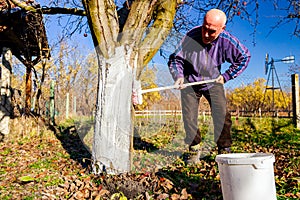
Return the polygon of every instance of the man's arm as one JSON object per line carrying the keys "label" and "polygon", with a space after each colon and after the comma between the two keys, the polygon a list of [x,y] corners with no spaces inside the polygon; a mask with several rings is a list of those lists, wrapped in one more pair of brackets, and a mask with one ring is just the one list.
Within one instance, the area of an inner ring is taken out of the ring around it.
{"label": "man's arm", "polygon": [[180,57],[178,56],[174,53],[170,55],[168,63],[169,70],[172,76],[175,81],[179,78],[183,78],[184,77],[183,72],[184,60]]}
{"label": "man's arm", "polygon": [[229,67],[222,75],[224,79],[224,82],[227,82],[228,80],[236,78],[239,75],[246,69],[249,63],[251,56],[249,51],[238,39],[233,36],[232,35],[230,39],[229,40],[226,52],[226,61],[232,64]]}
{"label": "man's arm", "polygon": [[169,70],[172,76],[175,81],[174,85],[178,85],[178,89],[183,89],[184,87],[182,86],[184,82],[184,76],[183,72],[184,60],[179,56],[175,55],[175,53],[174,53],[170,55],[168,63]]}

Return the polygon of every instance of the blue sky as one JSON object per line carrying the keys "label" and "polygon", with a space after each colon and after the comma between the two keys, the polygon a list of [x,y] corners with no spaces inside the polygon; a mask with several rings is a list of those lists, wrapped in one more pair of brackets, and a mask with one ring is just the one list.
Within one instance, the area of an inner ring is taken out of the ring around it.
{"label": "blue sky", "polygon": [[[269,33],[279,20],[279,16],[285,16],[284,12],[274,11],[272,4],[263,2],[262,1],[260,5],[259,14],[259,24],[254,38],[256,45],[253,44],[253,35],[250,34],[253,32],[253,27],[248,24],[250,23],[237,19],[232,23],[228,25],[227,29],[239,38],[249,49],[251,53],[252,57],[247,70],[243,74],[255,77],[261,77],[267,79],[267,75],[264,74],[264,69],[265,56],[268,52],[270,57],[274,58],[274,60],[279,59],[291,55],[295,55],[295,63],[299,65],[300,63],[300,39],[292,35],[293,31],[295,27],[295,23],[291,23],[282,25],[278,28],[274,29],[269,35]],[[285,64],[281,62],[276,62],[275,67],[279,77],[279,79],[290,78],[288,74],[288,69],[290,64]]]}
{"label": "blue sky", "polygon": [[[272,28],[278,21],[280,16],[284,16],[287,15],[277,10],[276,13],[272,4],[268,1],[260,1],[259,16],[259,23],[256,34],[253,39],[253,27],[246,21],[241,20],[240,17],[235,17],[234,21],[226,26],[228,31],[229,31],[239,38],[250,50],[252,57],[248,67],[243,74],[245,76],[249,76],[254,78],[263,78],[267,79],[267,75],[265,75],[264,68],[265,56],[268,52],[271,58],[278,59],[291,55],[295,55],[295,63],[300,64],[300,38],[296,38],[296,36],[291,36],[295,27],[294,23],[282,25],[279,28],[275,29],[268,35]],[[278,61],[275,65],[276,70],[280,79],[290,79],[290,77],[287,73],[289,64],[285,64]],[[77,35],[73,41],[77,41],[83,46],[83,50],[92,45],[91,36],[83,37],[83,32],[82,34]],[[48,28],[48,35],[50,42],[53,40],[60,31],[61,27],[55,29],[53,25],[50,30]],[[166,65],[166,61],[162,59],[155,59],[155,62],[162,65]],[[224,65],[222,69],[226,69],[226,65]],[[286,1],[277,1],[281,3]],[[255,46],[253,43],[255,40]]]}
{"label": "blue sky", "polygon": [[[281,59],[287,56],[294,55],[296,64],[300,65],[300,38],[292,35],[295,28],[295,22],[281,25],[280,27],[272,30],[272,27],[276,25],[280,18],[286,16],[285,12],[278,10],[275,11],[273,6],[270,2],[260,1],[259,14],[259,23],[255,35],[253,36],[254,27],[250,25],[248,21],[243,20],[239,17],[234,18],[233,22],[227,24],[227,28],[226,29],[236,36],[244,44],[249,48],[252,57],[248,67],[242,75],[245,77],[254,77],[252,79],[263,78],[267,79],[269,77],[265,73],[265,57],[267,52],[270,58],[276,60]],[[290,64],[286,64],[281,62],[275,62],[275,68],[279,78],[279,81],[286,80],[286,82],[290,83],[290,77],[288,68]],[[227,65],[225,64],[222,69],[226,69]],[[245,83],[251,79],[247,79]],[[283,3],[281,0],[279,3]],[[241,84],[241,81],[237,82]],[[282,87],[284,85],[280,83]]]}

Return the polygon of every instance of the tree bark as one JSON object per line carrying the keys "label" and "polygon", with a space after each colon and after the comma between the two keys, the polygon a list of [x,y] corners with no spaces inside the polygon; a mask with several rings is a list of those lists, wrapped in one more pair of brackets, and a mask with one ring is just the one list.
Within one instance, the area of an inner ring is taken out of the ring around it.
{"label": "tree bark", "polygon": [[110,0],[82,0],[87,14],[89,24],[99,63],[98,76],[97,106],[96,111],[92,152],[94,173],[98,174],[104,171],[115,174],[117,173],[128,172],[131,170],[131,155],[130,151],[132,146],[132,105],[131,99],[134,83],[138,82],[139,75],[142,70],[155,54],[170,31],[175,14],[176,8],[176,0],[140,0],[132,2],[128,16],[121,33],[119,34],[119,24],[115,4]]}
{"label": "tree bark", "polygon": [[29,116],[31,111],[31,103],[32,87],[32,77],[31,62],[28,62],[26,65],[26,72],[25,89],[25,115]]}
{"label": "tree bark", "polygon": [[1,72],[1,85],[0,83],[1,88],[0,90],[1,94],[0,115],[0,133],[5,134],[9,134],[10,130],[9,128],[11,113],[12,115],[11,95],[11,85],[12,65],[12,54],[10,49],[4,47],[3,50],[2,55],[3,55],[2,59]]}
{"label": "tree bark", "polygon": [[93,172],[98,174],[104,171],[114,174],[130,171],[131,165],[130,153],[132,125],[131,118],[131,97],[133,74],[132,68],[129,63],[128,53],[123,45],[115,49],[115,54],[109,59],[100,58],[99,67],[107,70],[99,70],[98,80],[99,79],[98,89],[97,106],[95,121],[95,128],[92,153],[94,163],[93,166]]}
{"label": "tree bark", "polygon": [[116,47],[116,43],[119,30],[118,19],[116,9],[116,7],[113,0],[83,0],[83,2],[86,11],[90,29],[94,44],[96,48],[97,53],[101,54],[106,59],[113,55]]}

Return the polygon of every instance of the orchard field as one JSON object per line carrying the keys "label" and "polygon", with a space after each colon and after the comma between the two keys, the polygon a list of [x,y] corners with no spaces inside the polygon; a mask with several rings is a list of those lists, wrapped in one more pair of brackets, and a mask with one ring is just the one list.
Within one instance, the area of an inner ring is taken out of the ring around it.
{"label": "orchard field", "polygon": [[[222,199],[222,195],[218,167],[215,161],[216,149],[211,149],[211,153],[203,159],[196,165],[186,165],[182,159],[182,155],[177,156],[175,160],[164,166],[153,165],[151,158],[151,153],[167,146],[174,137],[177,128],[170,124],[166,124],[167,128],[159,131],[151,137],[145,137],[135,138],[134,146],[135,156],[133,163],[133,172],[114,176],[106,174],[92,175],[90,165],[90,153],[83,145],[74,127],[74,120],[69,120],[61,123],[57,127],[46,126],[41,123],[37,126],[35,120],[31,123],[19,121],[9,136],[2,138],[0,150],[0,199],[191,199],[214,200]],[[299,154],[300,146],[300,131],[294,128],[290,119],[240,118],[237,122],[234,118],[234,124],[232,129],[233,143],[232,153],[245,152],[269,152],[275,155],[274,169],[277,198],[279,200],[300,198],[300,158]],[[204,132],[209,128],[209,124],[201,127]],[[146,167],[144,166],[152,166],[151,170]],[[173,148],[179,148],[176,144]],[[27,128],[25,132],[23,127]]]}

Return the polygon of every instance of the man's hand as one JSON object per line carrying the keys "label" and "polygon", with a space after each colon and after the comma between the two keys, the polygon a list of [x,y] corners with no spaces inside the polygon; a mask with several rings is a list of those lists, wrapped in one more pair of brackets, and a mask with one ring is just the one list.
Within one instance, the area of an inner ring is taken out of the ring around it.
{"label": "man's hand", "polygon": [[177,85],[179,87],[176,89],[183,89],[186,87],[182,85],[184,84],[184,78],[179,78],[175,81],[174,85]]}
{"label": "man's hand", "polygon": [[216,80],[216,83],[223,84],[225,83],[224,79],[225,78],[221,75],[220,74]]}
{"label": "man's hand", "polygon": [[133,105],[138,105],[139,104],[138,97],[138,93],[136,91],[132,91],[132,101]]}

